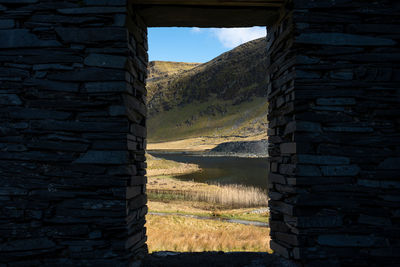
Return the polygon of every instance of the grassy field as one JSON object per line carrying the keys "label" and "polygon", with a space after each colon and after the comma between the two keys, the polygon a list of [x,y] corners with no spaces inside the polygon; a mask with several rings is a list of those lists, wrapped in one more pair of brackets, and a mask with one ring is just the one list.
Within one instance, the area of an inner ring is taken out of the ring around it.
{"label": "grassy field", "polygon": [[264,227],[248,226],[232,223],[208,220],[201,220],[176,216],[163,216],[147,215],[147,222],[146,226],[148,230],[148,243],[150,252],[159,251],[199,252],[204,251],[250,251],[271,252],[269,246],[269,228]]}
{"label": "grassy field", "polygon": [[193,164],[181,163],[173,161],[155,157],[149,154],[146,154],[147,166],[147,174],[151,177],[159,175],[165,175],[182,174],[195,172],[200,171],[199,165]]}
{"label": "grassy field", "polygon": [[[174,214],[194,215],[212,218],[218,217],[222,218],[264,222],[268,222],[268,213],[265,208],[267,204],[267,197],[265,192],[255,188],[233,185],[225,186],[200,183],[175,179],[172,175],[200,170],[196,164],[187,164],[156,158],[148,154],[149,178],[147,189],[149,199],[148,206],[150,212],[158,212],[170,214],[166,216],[152,215],[147,215],[148,243],[150,252],[163,250],[176,251],[186,251],[191,252],[200,251],[269,251],[269,228],[218,221],[208,220],[202,220],[177,216]],[[160,172],[164,175],[154,174]],[[262,212],[253,212],[256,210]]]}
{"label": "grassy field", "polygon": [[[174,141],[197,138],[200,136],[208,142],[215,142],[219,143],[223,142],[239,140],[243,141],[258,140],[267,138],[267,116],[268,104],[265,98],[261,97],[255,97],[250,101],[246,101],[236,105],[232,105],[232,100],[223,100],[211,97],[205,102],[198,102],[188,105],[180,107],[176,107],[170,110],[161,112],[156,115],[151,116],[148,123],[149,139],[149,144]],[[214,115],[206,115],[211,112]],[[150,145],[147,149],[153,149]]]}
{"label": "grassy field", "polygon": [[212,203],[194,201],[176,200],[159,200],[150,198],[148,205],[150,211],[154,212],[158,212],[174,214],[194,215],[198,216],[214,218],[216,217],[219,218],[234,219],[261,222],[268,222],[268,212],[254,212],[255,208],[245,208],[231,209],[221,206],[216,205]]}

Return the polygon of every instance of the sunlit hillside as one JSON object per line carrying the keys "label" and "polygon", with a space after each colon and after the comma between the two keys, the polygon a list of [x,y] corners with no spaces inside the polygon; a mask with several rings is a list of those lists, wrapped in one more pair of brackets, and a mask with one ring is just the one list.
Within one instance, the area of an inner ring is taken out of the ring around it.
{"label": "sunlit hillside", "polygon": [[258,140],[261,134],[266,136],[267,119],[266,115],[268,106],[266,99],[266,90],[267,84],[265,72],[266,43],[264,37],[244,44],[204,64],[167,62],[150,62],[148,85],[148,105],[149,111],[148,130],[150,142],[169,141],[202,136],[209,137],[219,137],[229,140],[230,137],[243,137],[256,136]]}

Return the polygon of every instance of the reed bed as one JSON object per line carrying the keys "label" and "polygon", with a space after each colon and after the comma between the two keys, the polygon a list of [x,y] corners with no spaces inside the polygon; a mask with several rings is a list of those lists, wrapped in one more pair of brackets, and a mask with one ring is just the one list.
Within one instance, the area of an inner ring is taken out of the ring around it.
{"label": "reed bed", "polygon": [[212,190],[192,190],[148,189],[150,199],[159,200],[183,200],[204,202],[211,203],[229,208],[239,208],[262,207],[267,206],[268,198],[267,193],[258,188],[240,185],[223,185],[217,184],[212,187]]}

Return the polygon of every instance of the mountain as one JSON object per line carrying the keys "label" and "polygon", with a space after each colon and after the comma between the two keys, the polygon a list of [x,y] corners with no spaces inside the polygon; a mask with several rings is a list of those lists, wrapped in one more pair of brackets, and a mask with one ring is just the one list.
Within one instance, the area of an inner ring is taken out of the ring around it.
{"label": "mountain", "polygon": [[150,63],[149,61],[147,83],[153,83],[162,79],[168,78],[169,77],[173,75],[180,74],[185,71],[188,70],[192,69],[197,66],[201,64],[199,63],[189,63],[181,62],[161,61],[151,61]]}
{"label": "mountain", "polygon": [[148,91],[147,102],[149,116],[148,123],[149,142],[169,141],[197,137],[224,138],[228,140],[231,137],[244,138],[266,136],[267,117],[266,117],[268,105],[266,99],[267,80],[265,75],[266,69],[266,38],[260,38],[237,47],[204,64],[195,63],[167,62],[156,61],[149,64],[147,86]]}

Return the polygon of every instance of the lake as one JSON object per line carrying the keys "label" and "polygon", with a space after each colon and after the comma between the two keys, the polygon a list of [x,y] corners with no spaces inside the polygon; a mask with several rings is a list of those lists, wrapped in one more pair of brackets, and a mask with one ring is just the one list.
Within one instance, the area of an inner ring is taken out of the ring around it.
{"label": "lake", "polygon": [[198,164],[203,171],[189,174],[181,175],[175,177],[182,180],[193,180],[197,182],[209,183],[232,184],[239,184],[257,187],[267,190],[268,186],[268,180],[269,166],[267,158],[251,158],[220,156],[222,157],[201,156],[197,154],[181,153],[163,153],[150,151],[149,153],[153,156],[179,162]]}

